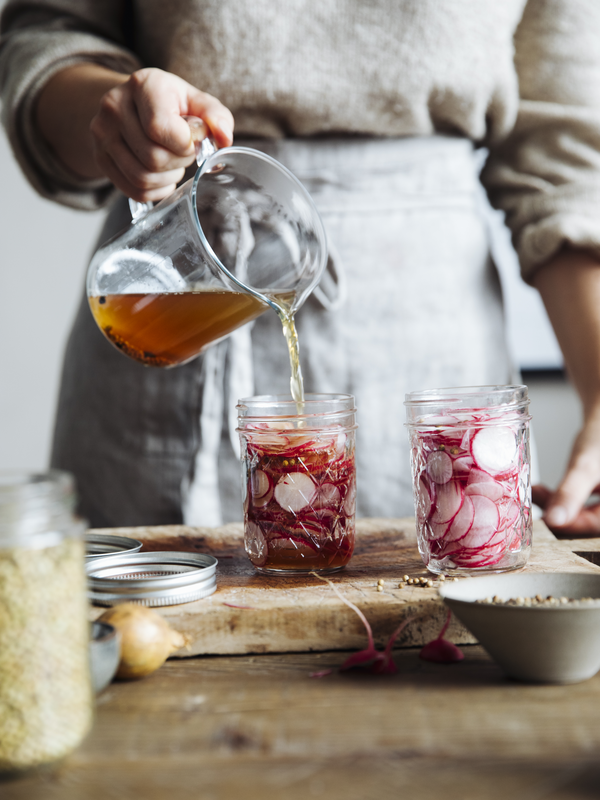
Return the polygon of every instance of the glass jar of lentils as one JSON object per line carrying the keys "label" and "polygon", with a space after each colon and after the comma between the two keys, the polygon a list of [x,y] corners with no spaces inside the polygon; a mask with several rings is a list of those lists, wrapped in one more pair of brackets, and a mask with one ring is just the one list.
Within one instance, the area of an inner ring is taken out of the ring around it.
{"label": "glass jar of lentils", "polygon": [[0,771],[4,773],[26,770],[57,761],[77,747],[92,724],[93,698],[89,667],[89,630],[84,562],[83,523],[73,516],[74,496],[73,481],[67,473],[53,471],[43,474],[0,473]]}

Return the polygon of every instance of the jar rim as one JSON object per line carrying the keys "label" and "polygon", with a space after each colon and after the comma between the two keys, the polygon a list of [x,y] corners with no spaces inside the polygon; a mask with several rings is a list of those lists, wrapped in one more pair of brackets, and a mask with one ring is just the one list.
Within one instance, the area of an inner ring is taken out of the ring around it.
{"label": "jar rim", "polygon": [[486,398],[486,405],[482,407],[502,405],[504,407],[513,407],[529,403],[528,388],[525,384],[512,384],[508,385],[493,385],[446,387],[416,391],[405,394],[404,405],[410,409],[416,406],[432,406],[442,403],[450,407],[464,405],[465,401],[475,401],[479,398]]}
{"label": "jar rim", "polygon": [[71,474],[61,470],[51,469],[45,472],[41,472],[22,470],[0,470],[0,503],[9,499],[14,499],[18,497],[29,498],[52,495],[59,497],[68,496],[74,492],[74,481]]}

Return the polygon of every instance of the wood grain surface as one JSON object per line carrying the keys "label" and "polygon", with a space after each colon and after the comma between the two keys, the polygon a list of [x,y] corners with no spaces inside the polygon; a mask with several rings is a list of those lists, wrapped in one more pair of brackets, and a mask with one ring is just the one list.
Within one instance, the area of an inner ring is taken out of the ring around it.
{"label": "wood grain surface", "polygon": [[[137,682],[112,684],[98,699],[97,721],[91,734],[81,748],[55,770],[0,784],[1,800],[305,800],[403,800],[570,800],[598,798],[600,785],[600,674],[585,683],[566,686],[527,685],[507,680],[479,646],[465,646],[465,661],[448,666],[422,662],[414,648],[396,652],[397,674],[382,676],[336,671],[345,653],[325,653],[195,658],[170,661],[150,677]],[[328,667],[334,670],[330,676],[317,679],[310,674]]]}
{"label": "wood grain surface", "polygon": [[[257,574],[244,553],[242,524],[232,524],[219,528],[192,528],[181,526],[110,529],[112,533],[143,540],[145,550],[175,550],[211,553],[219,559],[217,578],[218,590],[211,597],[195,602],[158,609],[174,628],[189,635],[191,646],[175,655],[300,652],[359,649],[365,645],[365,630],[357,615],[336,596],[329,586],[312,576],[275,577]],[[397,647],[421,646],[437,636],[448,612],[438,595],[437,587],[398,586],[404,575],[434,578],[424,567],[417,548],[414,520],[365,519],[357,521],[356,552],[347,568],[329,576],[347,598],[363,610],[371,625],[379,647],[407,616],[414,618],[397,640]],[[600,567],[574,553],[570,542],[559,542],[540,521],[534,525],[534,545],[527,571],[567,571],[600,572]],[[474,643],[473,636],[454,618],[448,636],[456,643]],[[384,579],[383,591],[377,591],[378,579]],[[92,616],[99,616],[103,609],[95,608]]]}

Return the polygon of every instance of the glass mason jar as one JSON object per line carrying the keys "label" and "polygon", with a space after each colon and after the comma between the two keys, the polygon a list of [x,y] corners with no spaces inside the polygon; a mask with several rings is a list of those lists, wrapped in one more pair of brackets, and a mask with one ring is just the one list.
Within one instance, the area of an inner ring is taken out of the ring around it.
{"label": "glass mason jar", "polygon": [[405,403],[410,444],[418,546],[426,567],[435,574],[462,575],[509,571],[523,567],[529,557],[532,535],[528,395],[527,386],[484,386],[438,389],[407,394]]}
{"label": "glass mason jar", "polygon": [[356,481],[355,458],[355,412],[354,397],[343,394],[308,394],[302,404],[284,396],[259,396],[240,400],[237,406],[242,458],[242,485],[246,552],[255,568],[261,573],[300,574],[336,571],[346,566],[354,550]]}
{"label": "glass mason jar", "polygon": [[92,724],[93,702],[89,665],[89,632],[84,561],[83,523],[73,517],[74,495],[72,478],[66,473],[51,471],[44,474],[0,473],[0,772],[10,772],[24,770],[53,762],[70,753],[82,740]]}

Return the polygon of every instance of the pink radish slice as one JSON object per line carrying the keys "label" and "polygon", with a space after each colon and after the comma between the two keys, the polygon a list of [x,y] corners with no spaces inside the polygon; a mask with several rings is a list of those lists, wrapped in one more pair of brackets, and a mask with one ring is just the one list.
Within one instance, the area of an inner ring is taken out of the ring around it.
{"label": "pink radish slice", "polygon": [[453,472],[455,477],[464,479],[468,477],[473,469],[473,461],[471,457],[463,455],[454,459],[453,464]]}
{"label": "pink radish slice", "polygon": [[244,534],[245,549],[252,564],[256,566],[261,566],[267,561],[268,549],[266,539],[260,527],[251,520],[247,520],[245,526],[245,536]]}
{"label": "pink radish slice", "polygon": [[428,520],[432,507],[432,495],[426,482],[421,477],[419,481],[417,497],[417,512],[419,517],[423,520]]}
{"label": "pink radish slice", "polygon": [[441,523],[430,522],[427,529],[429,532],[429,538],[434,540],[439,539],[443,539],[448,531],[449,526],[449,522]]}
{"label": "pink radish slice", "polygon": [[295,513],[300,511],[312,502],[316,494],[317,488],[314,482],[310,476],[301,472],[294,472],[283,476],[277,484],[274,491],[275,499],[284,510]]}
{"label": "pink radish slice", "polygon": [[313,504],[314,508],[320,508],[338,506],[340,501],[340,492],[337,486],[330,483],[326,483],[319,487],[316,497]]}
{"label": "pink radish slice", "polygon": [[437,484],[446,484],[452,476],[452,460],[448,454],[444,451],[437,450],[429,454],[427,458],[426,468],[428,476]]}
{"label": "pink radish slice", "polygon": [[468,428],[464,433],[462,437],[460,446],[462,450],[470,452],[471,446],[471,441],[473,436],[476,431],[472,428]]}
{"label": "pink radish slice", "polygon": [[433,523],[439,524],[451,521],[457,513],[461,506],[463,496],[462,487],[455,481],[438,486],[435,509],[431,519]]}
{"label": "pink radish slice", "polygon": [[497,507],[490,499],[481,495],[472,495],[470,499],[474,507],[474,518],[470,530],[460,542],[463,547],[478,548],[485,546],[496,531],[498,527],[499,519],[499,515]]}
{"label": "pink radish slice", "polygon": [[353,477],[348,487],[347,493],[343,505],[343,510],[346,516],[352,516],[355,512],[356,488],[356,483]]}
{"label": "pink radish slice", "polygon": [[507,527],[514,524],[519,515],[520,510],[520,506],[518,502],[511,498],[509,498],[498,504],[500,518],[504,527]]}
{"label": "pink radish slice", "polygon": [[504,497],[504,488],[499,484],[494,481],[491,482],[473,483],[467,485],[465,489],[465,495],[478,495],[486,497],[495,503]]}
{"label": "pink radish slice", "polygon": [[251,472],[251,486],[253,498],[259,499],[268,493],[271,484],[268,475],[262,470],[258,469]]}
{"label": "pink radish slice", "polygon": [[452,541],[460,539],[466,535],[472,526],[475,514],[475,510],[471,498],[465,495],[461,507],[453,519],[446,535],[446,541]]}
{"label": "pink radish slice", "polygon": [[503,475],[514,469],[518,450],[516,437],[513,429],[505,426],[482,428],[475,433],[471,442],[471,453],[477,466],[492,475]]}

